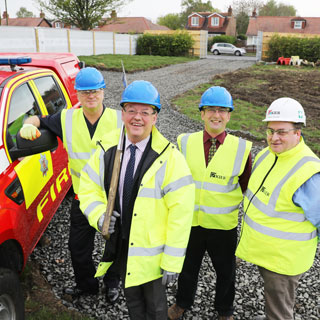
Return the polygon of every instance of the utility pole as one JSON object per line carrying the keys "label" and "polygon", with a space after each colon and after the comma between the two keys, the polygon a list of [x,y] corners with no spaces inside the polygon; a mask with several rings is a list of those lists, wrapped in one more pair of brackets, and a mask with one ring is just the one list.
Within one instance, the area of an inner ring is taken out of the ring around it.
{"label": "utility pole", "polygon": [[8,27],[8,15],[7,4],[7,0],[5,0],[5,4],[6,16],[6,23]]}

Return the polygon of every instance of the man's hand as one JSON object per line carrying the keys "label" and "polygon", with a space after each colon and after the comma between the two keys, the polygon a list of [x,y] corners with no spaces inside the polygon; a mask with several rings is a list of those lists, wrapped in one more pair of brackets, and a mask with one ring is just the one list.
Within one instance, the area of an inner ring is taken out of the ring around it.
{"label": "man's hand", "polygon": [[23,124],[22,128],[20,130],[20,136],[25,139],[30,140],[34,140],[40,137],[41,134],[37,127],[31,124]]}
{"label": "man's hand", "polygon": [[[113,211],[112,216],[111,214],[110,220],[108,232],[110,235],[115,232],[115,224],[118,217],[119,219],[120,215],[117,211]],[[98,224],[98,228],[101,233],[103,225],[103,224],[105,217],[106,213],[104,213],[99,219]]]}
{"label": "man's hand", "polygon": [[161,270],[163,274],[162,281],[162,285],[166,285],[178,278],[179,274],[174,272],[170,272],[165,270]]}

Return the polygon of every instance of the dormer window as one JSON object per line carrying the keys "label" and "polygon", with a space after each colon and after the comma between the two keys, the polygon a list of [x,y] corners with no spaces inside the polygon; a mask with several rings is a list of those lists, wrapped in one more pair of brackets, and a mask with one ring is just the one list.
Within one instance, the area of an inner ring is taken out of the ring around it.
{"label": "dormer window", "polygon": [[211,20],[211,26],[219,26],[219,17],[212,17]]}
{"label": "dormer window", "polygon": [[61,26],[60,22],[55,22],[55,28],[61,28]]}
{"label": "dormer window", "polygon": [[199,17],[191,17],[191,26],[199,26]]}
{"label": "dormer window", "polygon": [[294,21],[294,29],[302,29],[302,21]]}

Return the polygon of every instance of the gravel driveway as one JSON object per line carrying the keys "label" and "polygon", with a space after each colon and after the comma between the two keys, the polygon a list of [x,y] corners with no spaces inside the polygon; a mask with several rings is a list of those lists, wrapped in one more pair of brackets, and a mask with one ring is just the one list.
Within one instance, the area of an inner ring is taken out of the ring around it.
{"label": "gravel driveway", "polygon": [[[175,96],[199,84],[207,82],[216,74],[232,71],[251,66],[255,61],[232,59],[225,60],[219,59],[205,59],[188,63],[171,66],[160,69],[145,72],[141,72],[127,75],[128,84],[134,80],[147,80],[153,83],[161,95],[162,108],[158,118],[157,128],[171,141],[175,142],[177,135],[183,132],[192,132],[202,129],[202,125],[189,120],[170,108],[170,100]],[[51,244],[44,248],[36,248],[32,256],[41,266],[42,271],[56,294],[67,307],[74,308],[96,319],[129,319],[124,299],[122,294],[116,305],[107,305],[102,292],[99,296],[82,297],[73,301],[62,295],[63,287],[73,285],[73,273],[70,261],[70,256],[67,246],[69,223],[69,210],[72,200],[67,196],[45,233],[51,240]],[[245,262],[239,262],[237,270],[237,277],[235,307],[235,319],[252,319],[254,315],[263,314],[264,303],[262,282],[255,267]],[[320,319],[320,257],[318,252],[314,265],[303,277],[298,288],[296,303],[296,320]],[[207,256],[205,256],[200,274],[197,294],[194,306],[191,311],[186,312],[183,319],[216,319],[217,315],[213,306],[213,302],[215,291],[215,275]],[[114,108],[118,107],[123,86],[121,79],[121,73],[115,72],[103,72],[107,84],[105,104]],[[101,253],[103,242],[98,234],[96,240],[96,250],[94,254],[95,259],[98,263]],[[168,286],[168,305],[173,304],[176,288],[176,282]]]}

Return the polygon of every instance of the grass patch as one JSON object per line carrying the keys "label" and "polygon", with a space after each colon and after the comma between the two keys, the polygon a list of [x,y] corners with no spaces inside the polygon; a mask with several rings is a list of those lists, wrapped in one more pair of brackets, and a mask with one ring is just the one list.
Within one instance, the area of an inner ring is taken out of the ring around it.
{"label": "grass patch", "polygon": [[27,315],[26,320],[53,320],[51,319],[60,320],[92,320],[92,318],[89,318],[85,316],[78,315],[72,314],[72,315],[68,312],[59,311],[59,312],[52,311],[52,309],[41,305],[41,304],[34,301],[30,302],[26,302],[25,306],[25,310],[32,309],[32,314]]}
{"label": "grass patch", "polygon": [[[234,101],[235,109],[231,114],[231,118],[227,126],[229,129],[236,130],[248,131],[252,134],[259,140],[265,139],[265,130],[264,126],[257,126],[256,124],[261,122],[261,120],[264,116],[265,112],[260,106],[256,106],[248,102],[238,99]],[[211,84],[205,84],[188,91],[185,94],[174,99],[173,102],[177,110],[186,115],[190,118],[197,121],[202,121],[198,107],[201,97],[202,93],[207,89],[213,85]],[[250,114],[250,117],[247,115]]]}
{"label": "grass patch", "polygon": [[259,140],[264,140],[266,135],[265,132],[265,126],[261,125],[261,119],[263,119],[265,115],[265,111],[261,106],[257,106],[249,102],[238,99],[234,100],[234,106],[235,106],[234,110],[231,114],[231,118],[228,124],[228,128],[233,130],[237,130],[248,131],[252,134]]}
{"label": "grass patch", "polygon": [[205,90],[214,85],[219,85],[228,89],[234,99],[234,110],[231,114],[231,119],[227,126],[230,129],[250,132],[253,135],[259,140],[266,140],[266,134],[265,132],[266,124],[261,121],[265,118],[265,113],[271,102],[280,97],[291,97],[299,101],[303,106],[307,115],[307,126],[302,129],[306,144],[319,156],[320,154],[320,145],[318,137],[320,136],[319,101],[320,70],[316,68],[270,65],[256,65],[249,68],[230,73],[216,76],[208,83],[200,85],[171,100],[178,110],[194,120],[198,121],[202,121],[198,109],[198,105],[202,95]]}
{"label": "grass patch", "polygon": [[84,56],[78,56],[79,60],[84,61],[86,66],[90,66],[98,68],[103,70],[122,71],[121,61],[122,59],[126,72],[144,71],[163,67],[175,64],[188,62],[198,60],[198,57],[181,57],[161,56],[139,55],[124,55],[100,54],[102,55]]}

